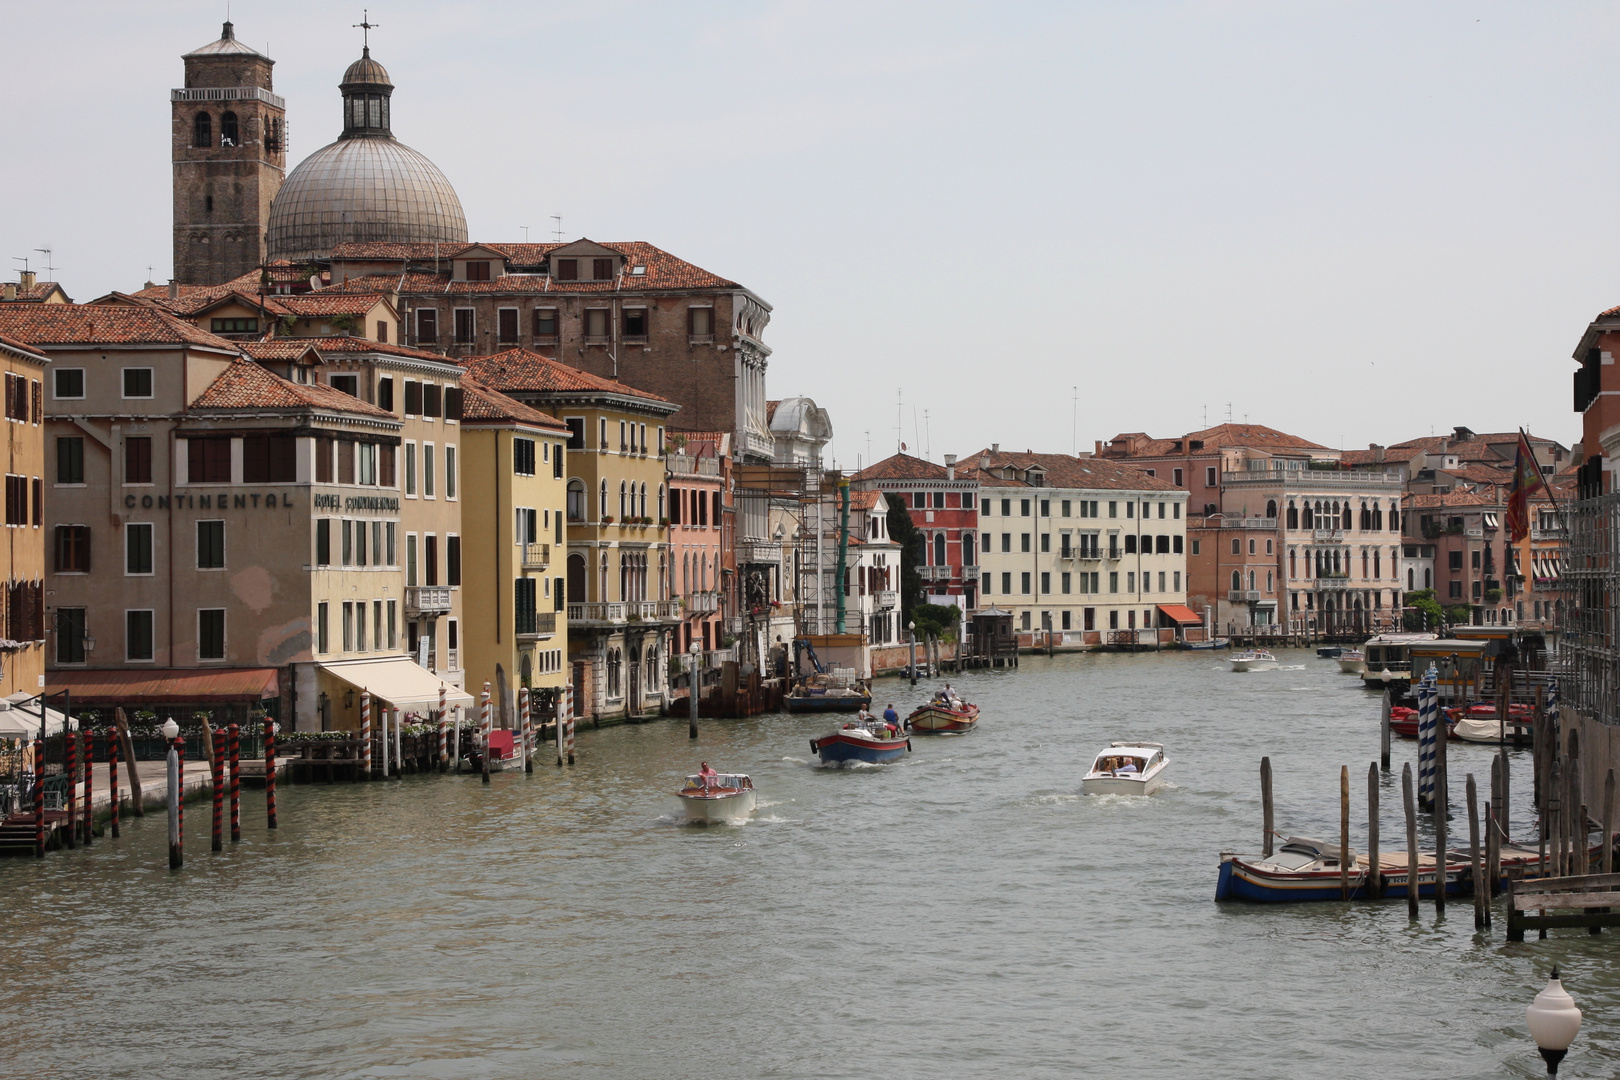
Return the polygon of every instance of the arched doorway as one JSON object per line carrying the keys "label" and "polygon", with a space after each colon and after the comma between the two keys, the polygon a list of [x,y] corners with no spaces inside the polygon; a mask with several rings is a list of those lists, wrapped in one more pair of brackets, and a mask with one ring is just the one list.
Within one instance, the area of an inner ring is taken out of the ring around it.
{"label": "arched doorway", "polygon": [[566,595],[565,600],[569,603],[584,603],[587,593],[587,570],[585,556],[577,552],[568,556]]}

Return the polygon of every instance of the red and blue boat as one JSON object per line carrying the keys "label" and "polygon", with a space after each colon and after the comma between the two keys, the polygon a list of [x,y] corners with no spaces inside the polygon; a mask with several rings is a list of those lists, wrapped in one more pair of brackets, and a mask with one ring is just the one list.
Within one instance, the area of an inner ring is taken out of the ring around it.
{"label": "red and blue boat", "polygon": [[818,755],[823,765],[856,762],[872,764],[884,764],[898,760],[911,750],[910,739],[878,718],[863,718],[845,723],[828,735],[811,740],[812,752]]}

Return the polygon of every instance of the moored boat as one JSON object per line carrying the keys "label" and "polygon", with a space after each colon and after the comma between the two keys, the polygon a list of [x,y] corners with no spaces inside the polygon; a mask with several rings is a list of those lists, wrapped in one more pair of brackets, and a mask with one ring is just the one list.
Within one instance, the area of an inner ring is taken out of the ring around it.
{"label": "moored boat", "polygon": [[1342,673],[1360,673],[1365,671],[1366,663],[1365,655],[1361,651],[1353,649],[1342,650],[1336,658]]}
{"label": "moored boat", "polygon": [[1484,743],[1516,743],[1529,741],[1534,718],[1530,705],[1517,703],[1509,706],[1508,716],[1504,722],[1494,704],[1476,704],[1464,709],[1447,709],[1447,715],[1452,720],[1451,737],[1464,741]]}
{"label": "moored boat", "polygon": [[1162,743],[1115,741],[1098,754],[1090,770],[1082,780],[1082,794],[1150,795],[1164,787],[1168,763]]}
{"label": "moored boat", "polygon": [[904,722],[906,728],[919,734],[957,734],[966,732],[975,728],[979,715],[978,707],[959,698],[947,685],[946,689],[936,693],[931,700],[913,711]]}
{"label": "moored boat", "polygon": [[851,762],[882,764],[897,760],[911,749],[909,738],[883,721],[872,717],[863,717],[854,721],[846,722],[829,734],[810,741],[812,752],[818,755],[824,765]]}
{"label": "moored boat", "polygon": [[687,821],[695,823],[726,822],[744,819],[756,809],[756,796],[751,777],[746,774],[707,771],[687,776],[679,794]]}
{"label": "moored boat", "polygon": [[871,706],[870,691],[860,681],[849,685],[827,674],[814,674],[802,680],[783,698],[784,706],[788,712],[857,712]]}
{"label": "moored boat", "polygon": [[[1288,837],[1273,855],[1241,855],[1234,852],[1222,852],[1215,900],[1240,900],[1271,903],[1334,900],[1342,899],[1339,847],[1302,837]],[[1419,897],[1433,897],[1437,881],[1443,880],[1446,895],[1472,893],[1472,868],[1467,852],[1448,851],[1441,869],[1433,853],[1419,853],[1417,883]],[[1382,898],[1406,898],[1410,871],[1406,851],[1380,852],[1379,865],[1384,884]],[[1536,847],[1507,843],[1501,849],[1502,881],[1531,876],[1540,870],[1541,856]],[[1349,866],[1349,899],[1371,899],[1369,879],[1371,867],[1368,857],[1351,850],[1345,856]],[[1596,859],[1601,849],[1593,844],[1588,855]]]}
{"label": "moored boat", "polygon": [[1230,662],[1232,672],[1244,672],[1276,669],[1279,665],[1277,658],[1267,650],[1251,650],[1230,657]]}
{"label": "moored boat", "polygon": [[[1390,715],[1390,725],[1392,733],[1407,738],[1417,738],[1419,734],[1419,711],[1415,709],[1399,706],[1391,708]],[[1448,719],[1447,726],[1448,738],[1453,730],[1453,726]]]}
{"label": "moored boat", "polygon": [[1187,643],[1186,648],[1194,650],[1203,650],[1227,648],[1230,643],[1228,638],[1221,637],[1212,640]]}

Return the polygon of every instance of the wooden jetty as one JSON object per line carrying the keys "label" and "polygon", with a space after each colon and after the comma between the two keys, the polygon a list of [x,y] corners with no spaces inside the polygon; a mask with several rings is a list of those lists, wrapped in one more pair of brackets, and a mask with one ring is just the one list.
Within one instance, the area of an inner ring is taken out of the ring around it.
{"label": "wooden jetty", "polygon": [[[1586,928],[1595,934],[1605,927],[1620,927],[1620,873],[1526,879],[1509,883],[1507,940],[1523,942],[1526,930],[1537,930],[1543,938],[1548,928]],[[1573,912],[1566,914],[1550,914],[1550,912]]]}

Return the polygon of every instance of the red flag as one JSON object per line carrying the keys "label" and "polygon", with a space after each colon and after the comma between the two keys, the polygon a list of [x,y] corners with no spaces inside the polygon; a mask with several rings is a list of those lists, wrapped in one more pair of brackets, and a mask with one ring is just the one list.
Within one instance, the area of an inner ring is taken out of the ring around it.
{"label": "red flag", "polygon": [[1529,498],[1532,493],[1546,488],[1544,477],[1525,436],[1521,430],[1519,437],[1512,482],[1508,493],[1505,524],[1511,543],[1517,544],[1530,533]]}

